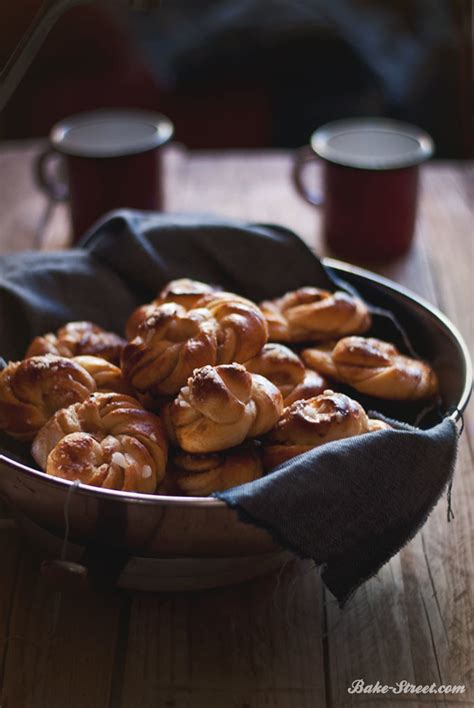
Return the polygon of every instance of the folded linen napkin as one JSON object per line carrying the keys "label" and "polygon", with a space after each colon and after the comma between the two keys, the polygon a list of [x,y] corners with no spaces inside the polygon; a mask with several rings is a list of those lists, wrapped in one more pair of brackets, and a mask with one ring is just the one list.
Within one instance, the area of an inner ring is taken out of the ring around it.
{"label": "folded linen napkin", "polygon": [[[56,329],[69,320],[89,319],[120,334],[130,313],[137,305],[150,300],[167,281],[179,277],[190,277],[217,284],[256,300],[271,298],[306,284],[325,288],[352,287],[324,266],[295,234],[282,227],[246,224],[209,218],[122,211],[113,213],[93,228],[76,249],[59,253],[20,253],[0,258],[0,321],[3,358],[21,358],[32,336]],[[322,569],[323,580],[342,604],[363,581],[372,575],[417,532],[451,479],[456,455],[457,431],[453,421],[436,410],[423,420],[424,430],[407,424],[414,416],[413,408],[376,403],[378,410],[406,421],[394,424],[396,429],[333,442],[284,463],[264,478],[215,495],[237,510],[243,520],[267,529],[280,543],[302,557],[313,558]],[[385,311],[392,304],[385,299],[382,310],[374,301],[374,324],[370,334],[393,340],[402,350],[414,350],[425,356],[432,350],[433,336],[426,323],[394,302],[395,319]],[[2,436],[0,444],[10,454],[25,456],[20,446]]]}

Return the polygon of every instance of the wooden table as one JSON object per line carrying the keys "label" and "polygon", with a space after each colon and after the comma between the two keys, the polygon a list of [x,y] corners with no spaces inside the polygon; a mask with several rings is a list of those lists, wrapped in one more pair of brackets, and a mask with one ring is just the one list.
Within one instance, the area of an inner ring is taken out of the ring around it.
{"label": "wooden table", "polygon": [[[236,587],[196,593],[85,595],[76,599],[63,595],[54,640],[48,641],[54,610],[54,598],[38,575],[38,561],[21,540],[11,519],[0,520],[0,679],[3,686],[1,708],[223,708],[307,708],[356,706],[397,708],[423,706],[474,706],[474,671],[473,530],[474,486],[472,450],[474,416],[472,408],[467,412],[453,489],[454,521],[448,525],[446,500],[442,498],[421,532],[356,594],[344,611],[339,610],[332,596],[323,588],[316,570],[307,562],[296,562],[284,572]],[[166,154],[166,210],[208,212],[250,220],[279,223],[294,229],[320,254],[324,252],[318,237],[319,214],[296,197],[289,181],[291,155],[285,151],[192,153],[173,145]],[[472,347],[473,343],[473,252],[469,170],[461,165],[432,163],[423,170],[423,191],[415,246],[408,257],[378,270],[434,302],[457,324]],[[4,144],[0,151],[0,199],[1,249],[6,252],[42,245],[46,249],[63,247],[67,241],[68,225],[64,206],[51,206],[33,185],[31,164],[40,147],[38,143]],[[462,695],[350,695],[346,689],[360,677],[368,683],[392,684],[403,679],[413,684],[466,684]]]}

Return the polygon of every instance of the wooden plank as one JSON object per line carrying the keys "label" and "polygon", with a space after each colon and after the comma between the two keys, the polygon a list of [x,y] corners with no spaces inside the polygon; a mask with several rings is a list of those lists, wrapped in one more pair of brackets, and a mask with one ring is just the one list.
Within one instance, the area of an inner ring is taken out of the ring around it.
{"label": "wooden plank", "polygon": [[[448,526],[446,519],[446,501],[441,502],[430,517],[421,534],[421,543],[425,564],[420,563],[423,606],[430,624],[430,632],[441,679],[446,682],[465,683],[469,691],[458,700],[474,700],[474,601],[473,597],[474,573],[472,562],[474,555],[472,528],[473,519],[470,502],[474,497],[472,446],[472,431],[467,424],[465,433],[460,442],[459,457],[453,489],[452,501],[456,520]],[[472,238],[472,221],[462,171],[448,166],[438,166],[426,171],[424,176],[425,198],[422,203],[419,236],[426,250],[434,287],[428,292],[421,292],[447,313],[472,344]],[[470,420],[474,407],[472,402],[466,415],[466,421]],[[421,657],[424,649],[419,646]]]}
{"label": "wooden plank", "polygon": [[[419,705],[471,705],[474,701],[473,556],[473,521],[471,507],[474,491],[471,430],[462,437],[453,491],[453,505],[456,517],[453,523],[447,524],[445,499],[441,500],[418,536],[371,581],[355,597],[343,613],[332,602],[328,606],[330,680],[335,706],[358,706],[361,696],[347,696],[346,687],[355,678],[363,678],[367,682],[391,683],[402,678],[417,684],[446,683],[466,685],[466,693],[432,702],[431,696]],[[472,263],[471,222],[459,170],[448,167],[429,166],[424,173],[424,190],[418,229],[416,248],[411,257],[418,262],[415,267],[403,263],[379,270],[426,297],[444,310],[469,338],[472,333],[472,297],[469,302]],[[392,697],[379,696],[376,705],[393,707]]]}
{"label": "wooden plank", "polygon": [[281,572],[237,586],[200,592],[153,595],[137,593],[132,604],[121,708],[136,705],[146,708],[169,704],[177,708],[217,708],[235,706],[261,707],[271,705],[280,708],[312,708],[325,705],[323,658],[320,617],[321,588],[317,574],[311,563],[292,562]]}
{"label": "wooden plank", "polygon": [[46,140],[17,141],[3,142],[0,151],[0,174],[9,176],[2,180],[2,189],[0,193],[0,215],[2,231],[1,253],[40,248],[51,250],[63,248],[69,246],[71,230],[67,205],[53,202],[39,189],[34,176],[36,159],[47,144]]}
{"label": "wooden plank", "polygon": [[108,706],[115,655],[116,635],[121,602],[120,595],[102,595],[85,592],[78,596],[62,594],[58,612],[57,628],[53,631],[57,595],[47,587],[39,574],[39,561],[25,546],[20,564],[9,631],[10,639],[6,658],[3,685],[2,708],[80,708],[104,708]]}
{"label": "wooden plank", "polygon": [[51,202],[48,218],[41,229],[39,238],[40,242],[41,250],[52,251],[70,247],[71,243],[72,234],[69,211],[67,204]]}
{"label": "wooden plank", "polygon": [[39,233],[42,225],[49,215],[48,206],[48,200],[37,188],[34,178],[34,160],[45,145],[36,140],[19,142],[3,143],[0,152],[0,173],[2,177],[2,187],[0,191],[0,213],[2,232],[1,249],[3,253],[35,248],[39,237]]}
{"label": "wooden plank", "polygon": [[0,558],[2,559],[0,567],[0,688],[2,684],[4,662],[9,642],[10,628],[10,619],[12,603],[20,552],[19,533],[13,523],[1,518],[0,523]]}
{"label": "wooden plank", "polygon": [[[460,443],[459,458],[453,486],[452,502],[455,515],[454,522],[448,526],[446,522],[445,504],[438,505],[423,530],[422,538],[428,573],[427,581],[429,590],[427,602],[437,649],[437,658],[444,680],[455,678],[457,683],[465,683],[469,688],[463,699],[474,701],[474,547],[472,502],[474,495],[473,429],[474,401],[471,402],[465,415],[465,431]],[[430,262],[436,294],[436,302],[460,329],[467,341],[470,351],[474,351],[474,327],[473,312],[474,294],[472,276],[473,255],[472,212],[469,201],[469,174],[464,170],[446,165],[429,171],[425,174],[425,184],[428,197],[423,204],[421,237],[425,243]]]}
{"label": "wooden plank", "polygon": [[188,153],[182,149],[176,148],[167,155],[169,169],[165,194],[167,212],[193,212],[197,214],[214,214],[233,219],[241,219],[251,222],[279,224],[295,231],[312,247],[317,249],[319,242],[318,236],[320,215],[317,209],[308,205],[297,194],[290,181],[292,162],[291,152],[281,150],[251,151],[228,151],[216,153],[203,151]]}

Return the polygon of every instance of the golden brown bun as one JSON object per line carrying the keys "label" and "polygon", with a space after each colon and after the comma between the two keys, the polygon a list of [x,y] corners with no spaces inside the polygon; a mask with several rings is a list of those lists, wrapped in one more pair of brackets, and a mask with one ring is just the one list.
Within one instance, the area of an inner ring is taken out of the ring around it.
{"label": "golden brown bun", "polygon": [[303,363],[296,353],[287,347],[283,345],[275,343],[267,343],[256,356],[244,363],[246,369],[252,373],[256,373],[267,378],[279,388],[283,396],[285,396],[292,392],[295,386],[303,382],[305,373],[305,368]]}
{"label": "golden brown bun", "polygon": [[179,304],[187,310],[205,304],[206,297],[210,299],[214,293],[220,290],[221,288],[187,278],[172,280],[162,289],[152,303],[143,305],[136,309],[129,318],[126,325],[126,336],[129,341],[137,336],[140,324],[144,321],[152,314],[155,307],[169,302],[173,302]]}
{"label": "golden brown bun", "polygon": [[19,362],[10,362],[4,370],[0,372],[0,428],[18,439],[31,440],[37,432],[57,410],[87,398],[96,388],[94,378],[82,367],[71,359],[47,354],[43,356],[32,357]]}
{"label": "golden brown bun", "polygon": [[240,364],[214,366],[206,366],[195,371],[174,401],[165,408],[163,415],[165,425],[171,440],[177,442],[184,451],[194,453],[203,453],[219,451],[238,445],[248,438],[256,437],[270,430],[279,418],[283,408],[282,394],[270,381],[256,374],[251,374]]}
{"label": "golden brown bun", "polygon": [[174,302],[181,305],[187,309],[191,309],[202,306],[205,302],[207,297],[221,290],[219,286],[212,285],[188,278],[181,278],[169,282],[161,291],[155,301],[157,305],[169,302]]}
{"label": "golden brown bun", "polygon": [[74,357],[72,360],[84,368],[93,378],[96,384],[97,391],[102,392],[116,392],[134,396],[133,390],[123,377],[121,369],[110,362],[102,358],[86,355]]}
{"label": "golden brown bun", "polygon": [[180,451],[174,456],[171,467],[170,477],[174,480],[179,494],[184,494],[190,496],[204,496],[249,482],[261,477],[263,473],[262,463],[254,441],[250,441],[235,448],[216,453],[200,454],[190,454]]}
{"label": "golden brown bun", "polygon": [[310,398],[319,394],[328,387],[327,381],[314,371],[306,369],[298,355],[282,344],[270,343],[265,345],[258,355],[247,361],[244,365],[248,371],[262,375],[273,383],[281,391],[286,407],[297,400]]}
{"label": "golden brown bun", "polygon": [[324,340],[349,334],[358,334],[368,330],[371,323],[371,318],[368,310],[363,301],[342,291],[331,292],[311,287],[305,287],[286,294],[282,297],[274,300],[261,302],[260,307],[267,320],[270,341],[293,342],[300,342],[314,340]]}
{"label": "golden brown bun", "polygon": [[167,445],[161,422],[154,414],[148,412],[133,398],[117,393],[95,393],[85,401],[59,410],[39,432],[35,439],[32,449],[33,457],[47,474],[72,481],[77,480],[85,484],[124,491],[154,493],[158,485],[164,479],[167,459]]}
{"label": "golden brown bun", "polygon": [[153,398],[176,394],[194,370],[207,364],[213,365],[245,360],[256,354],[266,342],[266,325],[264,317],[255,304],[230,293],[219,293],[206,300],[206,306],[187,310],[182,306],[175,303],[166,303],[154,308],[151,315],[139,326],[137,337],[125,347],[122,358],[123,375],[139,393]]}
{"label": "golden brown bun", "polygon": [[30,345],[24,358],[46,354],[53,354],[70,358],[81,355],[88,355],[97,356],[116,364],[120,361],[121,352],[126,342],[116,334],[109,332],[90,322],[82,321],[78,322],[70,322],[58,330],[56,334],[50,333],[35,338]]}
{"label": "golden brown bun", "polygon": [[268,334],[266,320],[259,308],[253,302],[232,293],[217,293],[213,299],[207,299],[204,306],[211,314],[218,324],[217,364],[229,364],[235,362],[241,363],[255,356],[267,342]]}
{"label": "golden brown bun", "polygon": [[264,469],[269,470],[289,459],[331,441],[354,436],[391,427],[386,424],[369,419],[361,405],[344,394],[327,390],[322,394],[309,400],[300,400],[285,408],[279,421],[266,437],[263,446]]}
{"label": "golden brown bun", "polygon": [[321,374],[350,385],[359,392],[376,397],[391,400],[418,400],[433,397],[437,394],[438,386],[436,374],[430,366],[424,362],[401,354],[394,345],[374,338],[346,337],[335,344],[307,349],[301,353],[306,364]]}
{"label": "golden brown bun", "polygon": [[176,394],[194,370],[210,362],[215,363],[217,355],[217,323],[208,310],[204,308],[187,311],[180,305],[168,303],[155,308],[152,315],[140,325],[138,336],[124,348],[122,359],[122,368],[124,376],[138,392],[154,397]]}
{"label": "golden brown bun", "polygon": [[302,383],[297,385],[289,395],[284,398],[284,405],[286,407],[299,400],[305,400],[319,395],[325,391],[328,387],[328,381],[316,372],[305,368],[305,375]]}
{"label": "golden brown bun", "polygon": [[154,312],[157,307],[156,302],[139,306],[130,316],[127,321],[125,328],[125,334],[128,341],[133,340],[138,334],[140,325],[148,319]]}

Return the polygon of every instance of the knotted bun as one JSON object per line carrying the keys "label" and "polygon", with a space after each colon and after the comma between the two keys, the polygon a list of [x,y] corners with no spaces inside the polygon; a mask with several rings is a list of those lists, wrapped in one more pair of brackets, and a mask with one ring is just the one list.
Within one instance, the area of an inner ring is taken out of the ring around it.
{"label": "knotted bun", "polygon": [[206,302],[205,306],[217,323],[218,329],[217,364],[229,364],[233,362],[241,363],[255,356],[267,342],[268,334],[266,320],[259,308],[249,300],[231,293],[218,293],[215,298]]}
{"label": "knotted bun", "polygon": [[33,457],[47,474],[72,481],[77,480],[85,484],[124,491],[154,493],[158,484],[162,481],[165,475],[167,456],[167,444],[159,418],[145,410],[134,398],[118,393],[97,393],[91,395],[87,400],[59,410],[39,432],[35,439],[32,449]]}
{"label": "knotted bun", "polygon": [[166,303],[173,302],[182,306],[187,310],[192,309],[205,303],[207,298],[212,298],[214,293],[220,290],[220,287],[211,285],[198,281],[187,278],[182,278],[171,281],[163,288],[155,299],[149,304],[143,305],[136,309],[129,318],[126,325],[126,336],[129,341],[137,335],[140,324],[144,321],[152,314],[155,307]]}
{"label": "knotted bun", "polygon": [[222,290],[219,286],[212,285],[199,281],[187,278],[181,278],[169,282],[161,291],[155,301],[158,305],[167,302],[174,302],[181,305],[187,309],[191,309],[202,306],[205,302],[207,298]]}
{"label": "knotted bun", "polygon": [[250,441],[237,447],[217,453],[199,454],[190,454],[180,451],[173,457],[171,477],[176,485],[178,492],[190,496],[204,496],[249,482],[262,477],[263,469],[261,459],[254,442]]}
{"label": "knotted bun", "polygon": [[300,400],[285,408],[278,422],[266,437],[263,446],[263,457],[265,469],[270,469],[295,456],[301,454],[331,441],[389,428],[386,423],[369,419],[365,411],[359,403],[343,394],[327,390],[322,395],[306,400]]}
{"label": "knotted bun", "polygon": [[319,394],[327,388],[327,381],[317,373],[306,368],[298,355],[284,345],[274,343],[270,343],[265,345],[257,356],[245,362],[246,369],[252,373],[256,373],[265,377],[278,387],[282,394],[285,407],[297,400],[310,398]]}
{"label": "knotted bun", "polygon": [[265,320],[258,307],[246,299],[226,292],[206,300],[205,306],[187,310],[182,306],[175,303],[166,303],[153,308],[152,313],[139,327],[137,336],[123,349],[122,366],[125,377],[137,391],[155,398],[177,393],[195,368],[222,363],[240,362],[255,355],[266,342],[267,333]]}
{"label": "knotted bun", "polygon": [[153,314],[140,325],[137,337],[124,348],[122,359],[122,369],[125,377],[138,392],[155,397],[177,393],[194,369],[216,361],[217,353],[217,323],[208,310],[203,308],[188,311],[180,305],[172,303],[166,303],[154,309]]}
{"label": "knotted bun", "polygon": [[437,394],[438,386],[436,374],[427,363],[401,354],[394,345],[374,338],[354,337],[345,337],[336,343],[330,343],[325,346],[310,348],[301,353],[306,364],[321,374],[350,385],[359,392],[376,397],[391,400],[418,400],[433,397]]}
{"label": "knotted bun", "polygon": [[371,322],[371,318],[367,307],[362,300],[341,291],[332,292],[312,287],[303,287],[274,300],[261,302],[260,307],[267,320],[270,341],[293,342],[300,342],[314,340],[324,340],[345,335],[362,333],[369,329]]}
{"label": "knotted bun", "polygon": [[83,400],[96,390],[95,380],[87,370],[71,359],[48,354],[41,356],[31,357],[20,362],[10,362],[0,374],[0,428],[17,439],[30,440],[57,410]]}
{"label": "knotted bun", "polygon": [[164,409],[164,421],[170,438],[178,444],[185,452],[202,453],[219,451],[238,445],[247,438],[256,437],[270,430],[279,418],[283,408],[281,392],[268,380],[255,374],[251,374],[240,364],[213,366],[206,366],[195,371],[174,401]]}
{"label": "knotted bun", "polygon": [[126,342],[116,334],[105,330],[96,324],[87,321],[69,322],[54,333],[49,333],[35,338],[31,343],[24,358],[41,355],[52,354],[70,358],[81,355],[88,355],[97,356],[116,364],[119,363],[122,350]]}
{"label": "knotted bun", "polygon": [[138,336],[140,325],[146,321],[150,317],[151,317],[158,306],[154,301],[153,303],[145,304],[138,307],[130,316],[127,321],[125,328],[125,332],[127,340],[130,341]]}
{"label": "knotted bun", "polygon": [[93,378],[96,384],[97,391],[102,392],[115,392],[122,393],[133,396],[134,393],[131,387],[125,380],[119,367],[104,359],[98,357],[86,355],[82,355],[73,358],[72,360],[86,370]]}

